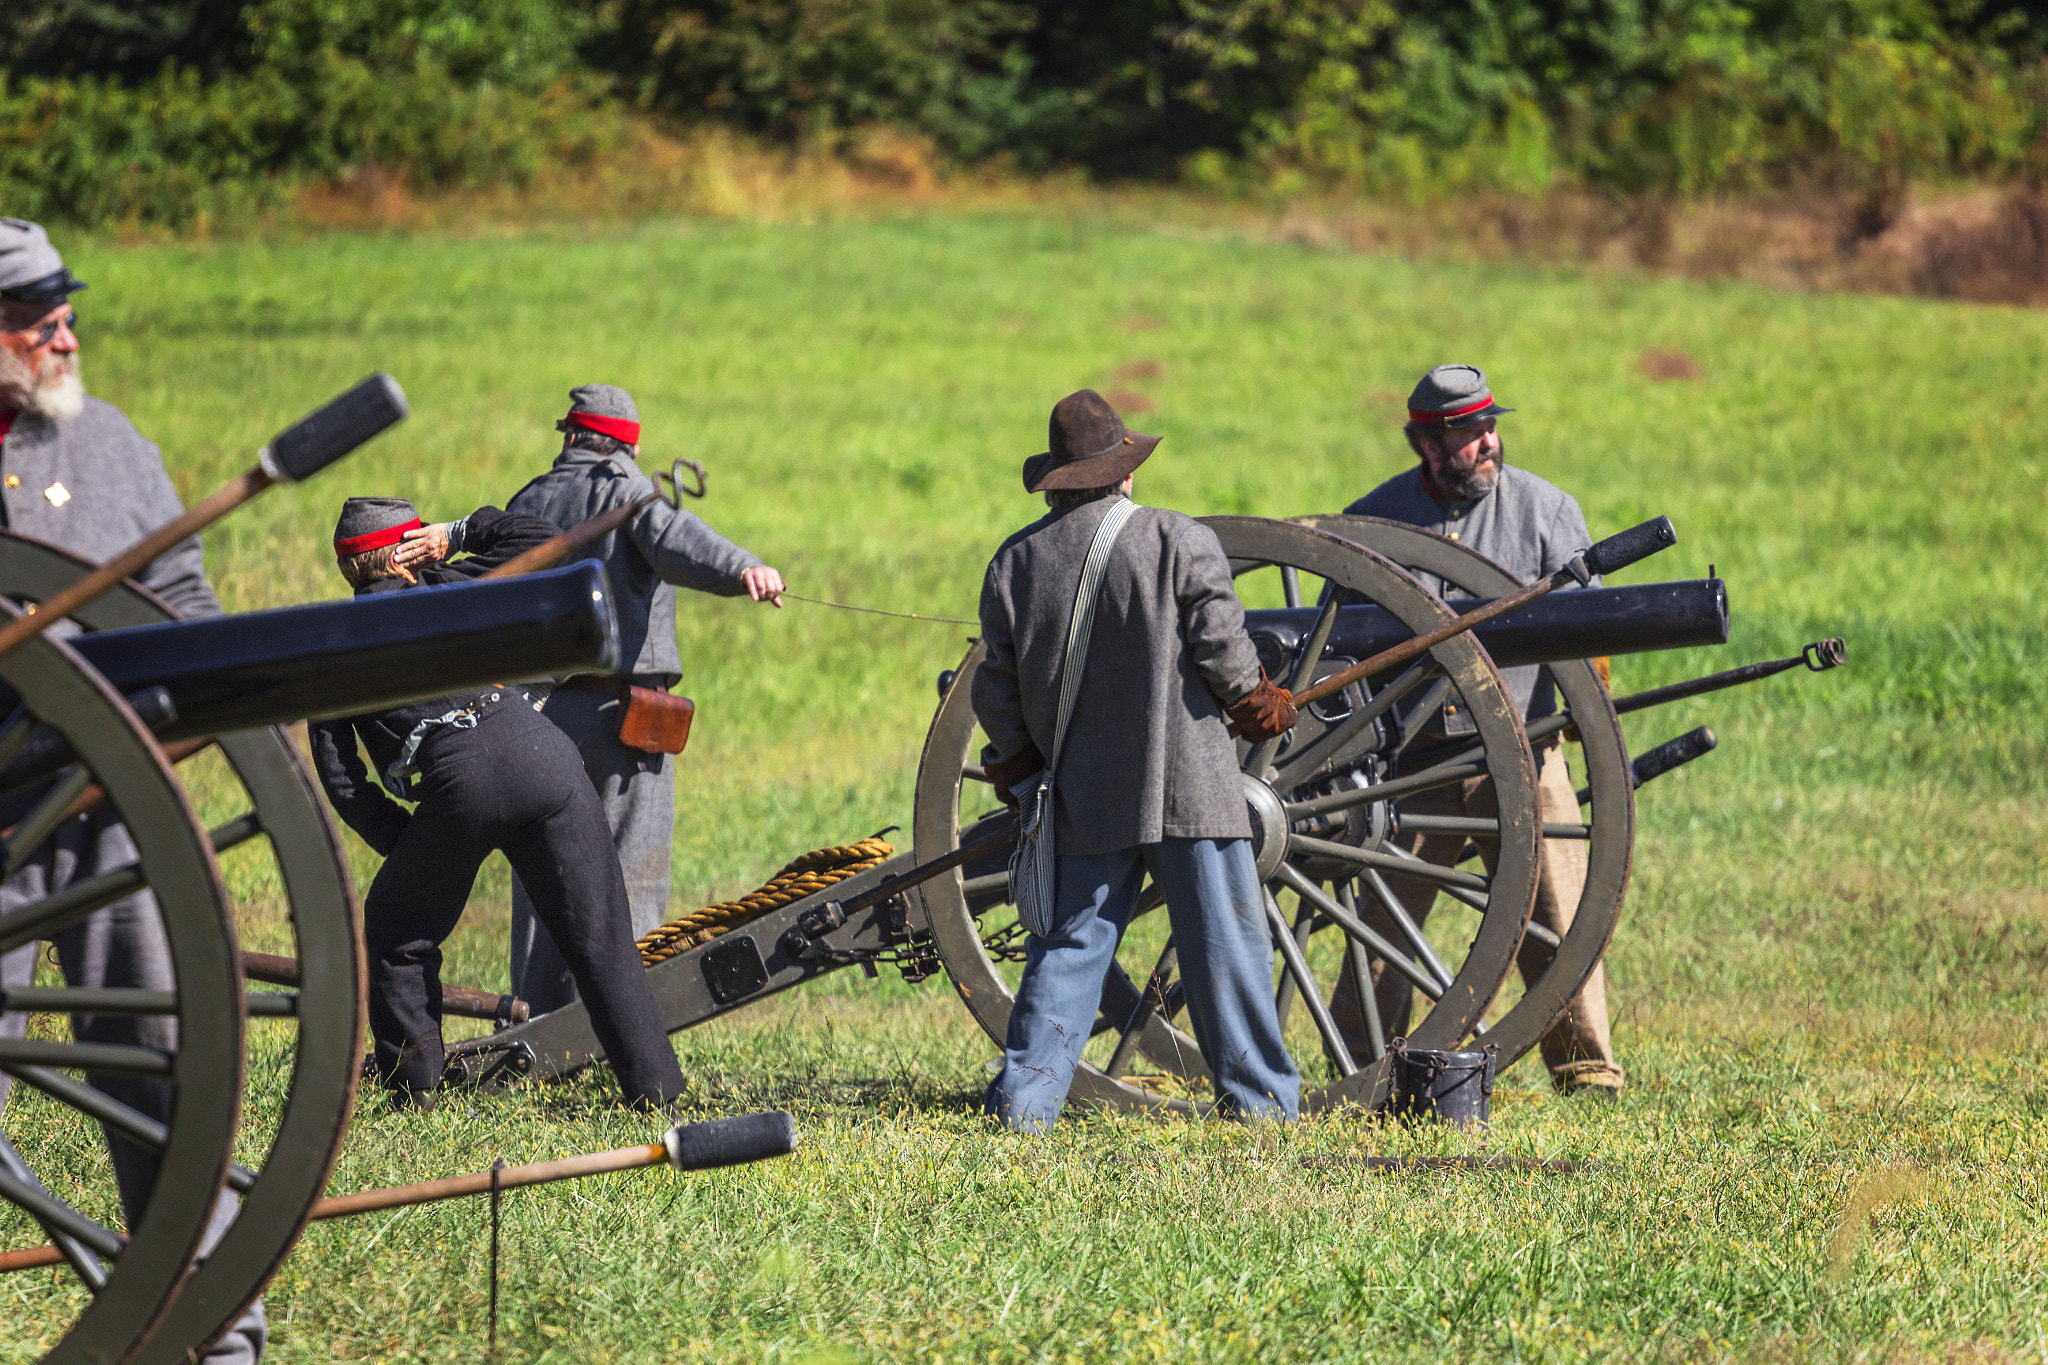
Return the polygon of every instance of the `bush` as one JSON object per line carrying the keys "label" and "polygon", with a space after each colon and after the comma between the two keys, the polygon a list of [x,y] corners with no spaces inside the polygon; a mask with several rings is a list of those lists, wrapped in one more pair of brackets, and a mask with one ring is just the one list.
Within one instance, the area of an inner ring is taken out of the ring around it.
{"label": "bush", "polygon": [[522,183],[546,165],[590,160],[622,142],[625,121],[587,77],[536,96],[489,86],[464,87],[441,68],[428,65],[395,78],[329,51],[308,62],[298,81],[273,68],[206,81],[193,69],[172,69],[136,87],[94,77],[68,81],[28,80],[0,87],[0,199],[12,215],[89,224],[124,222],[178,226],[248,211],[275,202],[296,180],[337,178],[366,165],[399,169],[415,186],[436,187]]}
{"label": "bush", "polygon": [[[0,197],[11,213],[83,223],[129,222],[180,225],[273,203],[295,180],[336,178],[368,165],[394,169],[422,188],[522,183],[546,165],[588,160],[621,143],[627,123],[603,80],[586,72],[573,52],[589,21],[555,0],[514,0],[485,7],[481,19],[444,0],[269,0],[242,10],[232,67],[210,73],[177,60],[186,34],[168,5],[154,28],[125,27],[79,50],[110,53],[106,71],[54,78],[0,78]],[[31,27],[16,14],[9,37],[19,52],[37,53],[50,31],[77,31],[81,20]],[[151,35],[166,63],[146,80],[122,79]]]}
{"label": "bush", "polygon": [[180,222],[273,195],[294,177],[332,177],[374,163],[425,187],[523,181],[543,165],[587,158],[619,144],[629,109],[834,149],[863,127],[894,128],[964,164],[996,156],[1031,170],[1073,165],[1112,178],[1183,176],[1218,187],[1338,186],[1422,196],[1580,185],[1653,200],[1799,184],[1851,195],[1857,235],[1884,230],[1916,177],[2048,178],[2048,12],[2023,0],[704,0],[255,0],[236,6],[190,0],[16,0],[1,11],[0,187],[14,211],[73,218]]}

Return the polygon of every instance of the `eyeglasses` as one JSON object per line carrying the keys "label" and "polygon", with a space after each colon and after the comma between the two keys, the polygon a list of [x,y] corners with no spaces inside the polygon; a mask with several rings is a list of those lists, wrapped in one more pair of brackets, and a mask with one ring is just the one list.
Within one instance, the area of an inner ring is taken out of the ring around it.
{"label": "eyeglasses", "polygon": [[75,328],[78,320],[75,310],[67,310],[63,316],[52,319],[36,327],[8,328],[4,330],[33,336],[33,348],[40,349],[48,345],[53,341],[59,330],[68,327]]}

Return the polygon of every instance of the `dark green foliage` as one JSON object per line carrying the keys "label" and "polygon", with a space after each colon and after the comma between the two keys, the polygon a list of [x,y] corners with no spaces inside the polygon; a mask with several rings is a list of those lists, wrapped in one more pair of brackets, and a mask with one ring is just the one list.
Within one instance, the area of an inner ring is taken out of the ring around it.
{"label": "dark green foliage", "polygon": [[1040,0],[1034,4],[916,0],[616,0],[600,7],[592,55],[656,110],[794,139],[873,120],[920,131],[963,160],[1003,151],[1032,167],[1075,163],[1107,175],[1158,175],[1192,163],[1199,174],[1237,180],[1291,175],[1370,188],[1529,190],[1564,181],[1678,196],[1799,181],[1893,196],[1910,176],[1996,174],[2041,168],[2048,83],[2041,60],[2048,18],[2010,0],[1777,0],[1448,0]]}
{"label": "dark green foliage", "polygon": [[52,0],[9,15],[0,33],[27,72],[49,69],[53,41],[75,56],[60,79],[29,78],[0,84],[0,199],[11,213],[80,222],[132,221],[182,224],[263,204],[295,178],[334,178],[371,166],[397,171],[413,184],[432,187],[523,182],[545,165],[590,158],[615,142],[624,126],[600,79],[586,73],[573,53],[587,20],[555,0],[502,0],[478,11],[444,0],[269,0],[242,8],[230,32],[213,15],[226,7],[175,4],[115,6]]}
{"label": "dark green foliage", "polygon": [[977,126],[1019,97],[1021,83],[1003,73],[1002,42],[1030,28],[1030,9],[1000,0],[721,0],[685,7],[656,0],[621,0],[603,7],[603,35],[592,44],[595,58],[624,75],[643,103],[687,118],[712,120],[772,136],[797,138],[878,122],[953,134],[956,141],[986,140]]}
{"label": "dark green foliage", "polygon": [[373,161],[428,186],[505,181],[605,145],[629,106],[689,125],[730,126],[768,139],[831,146],[848,131],[879,124],[921,136],[957,164],[998,156],[1030,170],[1074,165],[1106,177],[1183,175],[1224,188],[1329,186],[1419,195],[1580,185],[1657,198],[1801,185],[1858,196],[1852,235],[1883,231],[1913,178],[2048,176],[2048,10],[2022,0],[936,0],[252,0],[238,6],[180,0],[15,0],[0,17],[0,189],[14,206],[65,217],[186,220],[216,200],[244,200],[284,176],[330,176]]}
{"label": "dark green foliage", "polygon": [[0,69],[23,75],[51,77],[98,75],[139,82],[156,74],[168,61],[213,75],[246,62],[251,48],[240,8],[204,0],[10,0],[0,11]]}

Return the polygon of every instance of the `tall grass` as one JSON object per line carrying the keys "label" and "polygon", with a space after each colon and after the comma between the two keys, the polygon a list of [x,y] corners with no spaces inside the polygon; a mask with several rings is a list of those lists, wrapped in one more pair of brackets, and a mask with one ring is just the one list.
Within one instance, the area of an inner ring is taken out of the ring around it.
{"label": "tall grass", "polygon": [[[508,1198],[507,1335],[516,1358],[565,1360],[1088,1359],[2033,1359],[2042,1352],[2046,884],[2041,574],[2036,555],[2048,316],[2033,312],[1338,254],[1201,233],[994,215],[800,227],[688,223],[461,236],[400,233],[124,249],[68,242],[85,294],[87,380],[160,442],[188,499],[239,468],[269,432],[375,366],[406,383],[416,416],[315,483],[274,493],[209,536],[208,566],[233,611],[341,595],[325,546],[344,495],[403,492],[435,518],[504,499],[548,460],[569,386],[604,379],[636,393],[650,466],[687,453],[712,470],[703,514],[815,598],[969,618],[986,554],[1038,510],[1016,481],[1053,400],[1092,384],[1165,442],[1138,478],[1140,500],[1193,512],[1331,512],[1406,464],[1400,401],[1422,368],[1453,357],[1483,363],[1507,404],[1508,456],[1577,493],[1597,534],[1668,512],[1682,543],[1629,579],[1722,574],[1734,604],[1731,646],[1616,660],[1616,690],[1632,690],[1846,634],[1851,664],[1629,718],[1636,748],[1710,722],[1722,748],[1643,791],[1635,885],[1609,965],[1629,1094],[1611,1109],[1552,1098],[1531,1062],[1509,1075],[1487,1151],[1592,1160],[1578,1175],[1387,1176],[1314,1159],[1478,1144],[1330,1118],[1287,1133],[1091,1118],[1036,1144],[987,1136],[971,1115],[992,1049],[946,990],[841,975],[677,1038],[705,1113],[787,1103],[805,1120],[806,1150],[775,1167],[688,1179],[621,1177]],[[679,616],[687,690],[702,708],[682,774],[674,897],[679,911],[751,886],[795,852],[904,822],[935,675],[963,653],[969,628],[685,596]],[[277,1360],[473,1357],[482,1342],[483,1210],[450,1206],[311,1230],[269,1295]],[[646,1124],[603,1107],[607,1078],[408,1115],[362,1110],[335,1184],[343,1190],[644,1139]],[[504,873],[489,871],[450,954],[449,979],[503,987]],[[63,1282],[43,1272],[6,1280],[0,1358],[29,1358]],[[228,860],[257,947],[276,929],[262,857]],[[1638,362],[1647,350],[1684,352],[1698,378],[1655,382]]]}

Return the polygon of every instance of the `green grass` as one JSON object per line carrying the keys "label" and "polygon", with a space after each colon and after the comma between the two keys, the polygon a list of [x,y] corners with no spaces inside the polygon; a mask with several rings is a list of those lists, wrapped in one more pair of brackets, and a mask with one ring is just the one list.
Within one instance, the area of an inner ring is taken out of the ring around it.
{"label": "green grass", "polygon": [[[1552,1098],[1526,1062],[1498,1098],[1490,1151],[1594,1161],[1578,1175],[1383,1176],[1300,1158],[1462,1147],[1340,1118],[1281,1132],[1093,1118],[1032,1144],[984,1134],[971,1112],[992,1049],[946,989],[841,975],[677,1039],[705,1113],[787,1103],[804,1119],[807,1146],[788,1162],[707,1177],[615,1176],[507,1198],[507,1358],[569,1360],[2041,1359],[2045,1349],[2048,901],[2042,523],[2048,314],[1361,256],[1055,219],[955,218],[777,227],[681,223],[527,235],[357,236],[130,249],[78,242],[89,383],[160,442],[188,499],[240,468],[271,431],[373,367],[402,378],[416,416],[341,468],[236,516],[209,537],[209,567],[232,610],[341,595],[325,547],[342,496],[404,492],[437,518],[503,499],[546,463],[570,385],[608,379],[637,394],[650,464],[689,454],[711,466],[706,515],[813,597],[969,618],[986,554],[1037,510],[1016,480],[1053,400],[1082,384],[1142,394],[1158,407],[1132,424],[1169,438],[1140,476],[1140,500],[1197,513],[1331,512],[1407,464],[1399,401],[1424,366],[1455,357],[1484,363],[1506,403],[1509,456],[1576,492],[1597,534],[1668,512],[1682,543],[1630,579],[1723,574],[1735,609],[1731,647],[1618,660],[1617,691],[1652,685],[1846,634],[1852,663],[1631,718],[1636,748],[1710,722],[1722,748],[1643,792],[1634,890],[1609,966],[1629,1095],[1610,1109]],[[961,655],[966,628],[686,596],[679,626],[699,722],[683,770],[675,897],[690,906],[750,887],[793,853],[904,822],[936,673]],[[475,1357],[483,1343],[485,1212],[471,1203],[313,1228],[269,1294],[275,1360]],[[646,1139],[592,1080],[409,1116],[360,1113],[334,1187],[344,1191]],[[451,952],[450,979],[502,987],[503,870],[489,871]],[[1,1282],[0,1358],[29,1358],[63,1282],[44,1271]],[[228,859],[258,948],[274,933],[274,888],[253,851]],[[1635,368],[1645,348],[1686,351],[1703,377],[1659,384]]]}

